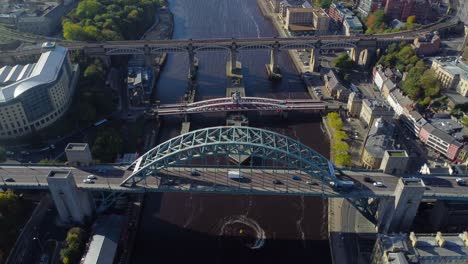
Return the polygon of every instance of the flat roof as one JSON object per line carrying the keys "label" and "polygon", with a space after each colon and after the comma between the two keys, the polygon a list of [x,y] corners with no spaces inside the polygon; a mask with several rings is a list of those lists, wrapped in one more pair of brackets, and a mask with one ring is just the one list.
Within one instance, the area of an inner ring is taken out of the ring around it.
{"label": "flat roof", "polygon": [[311,31],[315,29],[313,26],[299,25],[293,24],[289,24],[289,30],[292,31]]}
{"label": "flat roof", "polygon": [[124,217],[117,215],[109,215],[99,218],[96,222],[95,235],[93,235],[90,245],[85,257],[84,264],[112,264],[114,259],[121,233]]}
{"label": "flat roof", "polygon": [[389,156],[394,157],[408,157],[408,156],[406,152],[407,151],[393,150],[387,150],[387,151],[389,155]]}
{"label": "flat roof", "polygon": [[70,150],[79,151],[85,150],[85,148],[86,148],[88,144],[86,143],[70,143],[66,146],[66,150]]}
{"label": "flat roof", "polygon": [[48,175],[47,177],[52,178],[66,178],[71,174],[71,170],[51,170]]}

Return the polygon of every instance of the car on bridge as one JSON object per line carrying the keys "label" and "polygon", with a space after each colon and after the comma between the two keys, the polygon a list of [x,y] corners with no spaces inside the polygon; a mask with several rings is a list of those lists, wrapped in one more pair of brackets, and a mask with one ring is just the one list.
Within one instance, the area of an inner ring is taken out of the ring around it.
{"label": "car on bridge", "polygon": [[283,182],[279,180],[275,180],[274,179],[273,184],[278,185],[283,185]]}
{"label": "car on bridge", "polygon": [[193,176],[201,176],[201,173],[200,172],[196,170],[192,170],[190,175]]}
{"label": "car on bridge", "polygon": [[15,182],[15,180],[14,179],[10,177],[11,178],[7,178],[6,177],[5,182]]}
{"label": "car on bridge", "polygon": [[306,184],[316,186],[320,185],[316,182],[312,181],[306,181]]}
{"label": "car on bridge", "polygon": [[87,179],[91,180],[95,180],[98,178],[96,176],[91,174],[92,175],[89,175],[88,174]]}
{"label": "car on bridge", "polygon": [[94,181],[90,179],[85,179],[84,178],[83,183],[88,184],[94,184]]}
{"label": "car on bridge", "polygon": [[376,181],[378,182],[373,182],[373,186],[378,187],[385,187],[385,186],[382,182]]}
{"label": "car on bridge", "polygon": [[467,184],[465,180],[466,179],[461,178],[457,178],[456,181],[457,184],[461,186],[466,186]]}
{"label": "car on bridge", "polygon": [[293,175],[292,178],[292,179],[296,181],[300,181],[303,179],[301,177],[297,175]]}

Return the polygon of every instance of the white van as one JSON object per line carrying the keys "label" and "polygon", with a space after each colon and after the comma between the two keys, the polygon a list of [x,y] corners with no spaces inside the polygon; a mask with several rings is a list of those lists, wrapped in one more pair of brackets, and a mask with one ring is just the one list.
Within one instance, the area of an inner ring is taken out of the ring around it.
{"label": "white van", "polygon": [[231,179],[242,179],[243,177],[242,173],[239,171],[229,170],[228,173],[228,178]]}

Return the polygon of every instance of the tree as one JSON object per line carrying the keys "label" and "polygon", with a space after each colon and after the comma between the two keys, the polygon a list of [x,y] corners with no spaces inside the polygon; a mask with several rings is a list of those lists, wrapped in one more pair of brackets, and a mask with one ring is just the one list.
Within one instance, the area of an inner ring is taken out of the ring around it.
{"label": "tree", "polygon": [[333,138],[336,142],[337,141],[347,140],[348,138],[347,133],[341,130],[337,131],[336,130],[333,136]]}
{"label": "tree", "polygon": [[339,153],[341,154],[337,154],[334,159],[334,163],[339,166],[351,166],[352,162],[351,161],[351,156],[347,153]]}
{"label": "tree", "polygon": [[413,24],[415,22],[416,16],[412,15],[413,16],[408,16],[407,20],[406,21],[407,24]]}
{"label": "tree", "polygon": [[340,72],[347,72],[351,70],[354,64],[354,63],[349,56],[348,53],[341,53],[333,62],[334,66],[340,70]]}
{"label": "tree", "polygon": [[112,129],[107,129],[109,130],[102,131],[98,134],[94,142],[92,149],[93,155],[98,159],[105,162],[113,162],[115,159],[118,153],[120,153],[122,149],[122,145],[123,141],[120,135],[116,130]]}
{"label": "tree", "polygon": [[0,162],[2,162],[6,160],[6,150],[2,147],[0,145]]}

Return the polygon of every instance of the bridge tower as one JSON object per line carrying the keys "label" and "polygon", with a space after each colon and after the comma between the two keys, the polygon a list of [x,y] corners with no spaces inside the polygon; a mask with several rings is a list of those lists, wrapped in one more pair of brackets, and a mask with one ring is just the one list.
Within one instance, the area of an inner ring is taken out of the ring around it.
{"label": "bridge tower", "polygon": [[71,170],[51,170],[47,177],[48,186],[59,215],[61,222],[65,224],[76,223],[83,224],[86,218],[91,216],[94,212],[94,203],[89,192],[81,190],[78,190],[76,183]]}
{"label": "bridge tower", "polygon": [[188,79],[192,80],[196,78],[198,63],[198,59],[195,57],[196,53],[194,50],[192,43],[190,43],[188,47],[189,69],[188,78]]}
{"label": "bridge tower", "polygon": [[394,192],[394,197],[381,200],[377,213],[377,225],[378,231],[383,233],[398,232],[406,232],[410,229],[425,191],[425,185],[420,178],[400,178]]}
{"label": "bridge tower", "polygon": [[274,80],[281,79],[282,77],[278,63],[279,44],[277,41],[272,47],[272,49],[270,51],[270,63],[266,65],[267,72],[269,76],[270,79]]}

